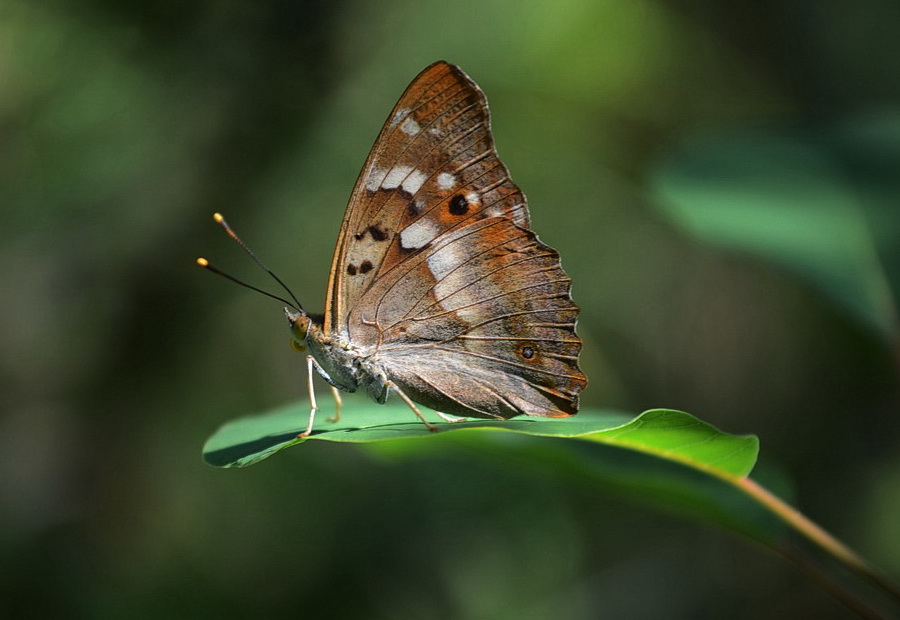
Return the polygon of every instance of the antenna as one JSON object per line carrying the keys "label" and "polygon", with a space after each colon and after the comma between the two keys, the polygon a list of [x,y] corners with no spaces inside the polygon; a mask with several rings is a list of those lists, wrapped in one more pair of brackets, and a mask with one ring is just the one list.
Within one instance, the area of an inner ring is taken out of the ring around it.
{"label": "antenna", "polygon": [[259,258],[255,254],[231,228],[220,213],[214,213],[213,218],[240,247],[253,259],[255,263],[267,273],[285,290],[293,301],[292,302],[242,281],[214,266],[207,259],[200,257],[195,261],[198,265],[216,274],[224,277],[239,285],[263,294],[269,297],[280,301],[292,307],[305,316],[306,314],[297,298],[282,280]]}

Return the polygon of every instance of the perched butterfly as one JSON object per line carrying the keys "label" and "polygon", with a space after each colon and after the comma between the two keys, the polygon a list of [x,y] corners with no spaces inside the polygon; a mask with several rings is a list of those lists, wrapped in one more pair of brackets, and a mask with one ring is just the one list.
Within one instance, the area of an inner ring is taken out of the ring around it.
{"label": "perched butterfly", "polygon": [[437,61],[419,74],[402,95],[381,130],[353,190],[341,227],[331,267],[324,318],[312,316],[299,307],[284,309],[291,328],[294,349],[310,351],[307,360],[311,410],[304,437],[311,433],[317,408],[312,385],[313,369],[336,389],[352,392],[363,388],[380,404],[394,391],[430,429],[416,403],[427,406],[451,422],[463,417],[506,419],[516,416],[564,417],[578,413],[578,395],[588,381],[577,365],[581,342],[574,330],[579,309],[570,298],[571,281],[562,269],[557,252],[540,242],[532,231],[525,196],[513,182],[494,149],[486,98],[478,86],[457,66]]}

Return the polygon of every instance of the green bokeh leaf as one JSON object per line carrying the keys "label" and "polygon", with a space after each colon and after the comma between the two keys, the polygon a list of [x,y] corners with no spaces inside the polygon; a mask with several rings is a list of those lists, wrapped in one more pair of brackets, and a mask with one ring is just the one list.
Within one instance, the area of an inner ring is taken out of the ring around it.
{"label": "green bokeh leaf", "polygon": [[692,141],[671,157],[653,176],[652,182],[657,201],[670,217],[690,232],[708,242],[757,255],[804,278],[852,316],[892,338],[897,332],[896,311],[887,274],[882,265],[896,246],[896,234],[883,231],[896,229],[896,217],[887,221],[882,204],[890,203],[895,207],[900,188],[895,166],[888,166],[885,151],[900,152],[900,134],[895,130],[898,123],[883,123],[885,131],[846,133],[734,132]]}

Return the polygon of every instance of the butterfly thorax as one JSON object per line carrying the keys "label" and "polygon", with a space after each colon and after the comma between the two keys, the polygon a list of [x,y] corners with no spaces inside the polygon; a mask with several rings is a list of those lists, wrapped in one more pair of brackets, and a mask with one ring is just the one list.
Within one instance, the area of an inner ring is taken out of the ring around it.
{"label": "butterfly thorax", "polygon": [[363,387],[377,402],[384,403],[388,397],[387,376],[381,365],[376,362],[373,356],[374,347],[353,345],[346,334],[336,332],[325,334],[320,323],[305,314],[296,313],[286,309],[286,313],[291,328],[293,349],[300,351],[307,349],[316,362],[316,370],[327,382],[343,391],[354,392]]}

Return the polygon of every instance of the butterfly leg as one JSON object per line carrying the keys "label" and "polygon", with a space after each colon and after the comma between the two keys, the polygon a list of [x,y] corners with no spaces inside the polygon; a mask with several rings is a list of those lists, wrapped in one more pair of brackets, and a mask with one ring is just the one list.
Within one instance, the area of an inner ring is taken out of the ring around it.
{"label": "butterfly leg", "polygon": [[386,384],[389,389],[393,389],[412,410],[430,431],[439,431],[438,427],[435,426],[427,421],[414,402],[392,381],[387,381]]}
{"label": "butterfly leg", "polygon": [[342,399],[339,391],[335,386],[330,386],[335,403],[335,411],[334,415],[328,418],[328,421],[333,423],[339,421],[342,407]]}
{"label": "butterfly leg", "polygon": [[308,389],[311,407],[307,427],[302,433],[298,434],[298,438],[306,438],[311,434],[315,418],[315,414],[318,409],[315,394],[313,380],[313,372],[315,361],[311,355],[307,355],[308,379]]}

